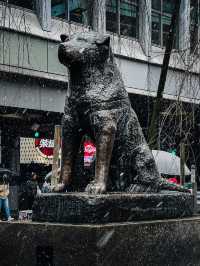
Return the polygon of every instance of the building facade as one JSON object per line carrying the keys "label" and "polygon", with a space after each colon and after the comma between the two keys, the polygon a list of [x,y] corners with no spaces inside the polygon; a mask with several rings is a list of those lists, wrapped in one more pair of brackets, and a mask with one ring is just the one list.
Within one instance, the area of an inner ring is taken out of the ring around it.
{"label": "building facade", "polygon": [[[59,63],[57,56],[57,48],[60,41],[60,34],[64,33],[70,35],[74,33],[92,30],[110,34],[113,51],[122,74],[126,88],[130,96],[132,104],[142,118],[143,127],[148,126],[148,111],[156,94],[166,41],[172,16],[174,1],[170,0],[43,0],[28,1],[24,0],[5,0],[0,2],[0,108],[0,127],[1,131],[0,165],[7,167],[20,172],[20,156],[19,151],[20,137],[31,137],[35,128],[39,129],[44,138],[52,138],[54,125],[60,124],[67,87],[68,77],[66,68]],[[200,100],[199,83],[200,64],[199,59],[199,24],[200,0],[182,0],[176,32],[176,39],[173,47],[164,95],[166,102],[166,109],[175,100],[190,106],[197,106]]]}

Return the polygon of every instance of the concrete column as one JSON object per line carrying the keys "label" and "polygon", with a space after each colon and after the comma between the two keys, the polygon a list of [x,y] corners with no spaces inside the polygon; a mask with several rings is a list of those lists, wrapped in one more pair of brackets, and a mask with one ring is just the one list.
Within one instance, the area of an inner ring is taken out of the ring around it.
{"label": "concrete column", "polygon": [[93,5],[93,19],[92,24],[93,30],[103,34],[107,33],[106,32],[106,0],[94,0]]}
{"label": "concrete column", "polygon": [[179,49],[182,50],[186,50],[187,48],[187,53],[184,54],[189,55],[190,49],[189,50],[190,46],[190,1],[186,0],[182,0],[181,2],[179,18],[179,30],[178,28],[179,34]]}
{"label": "concrete column", "polygon": [[149,56],[151,48],[151,0],[140,0],[139,3],[139,40],[145,55]]}
{"label": "concrete column", "polygon": [[51,0],[36,0],[36,9],[37,13],[41,26],[44,31],[50,31],[51,29]]}

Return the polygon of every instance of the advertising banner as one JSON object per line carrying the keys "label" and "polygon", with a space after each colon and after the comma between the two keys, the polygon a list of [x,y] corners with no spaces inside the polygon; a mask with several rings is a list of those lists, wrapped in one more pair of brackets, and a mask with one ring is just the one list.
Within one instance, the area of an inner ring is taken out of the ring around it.
{"label": "advertising banner", "polygon": [[96,153],[96,148],[93,142],[89,140],[87,141],[85,141],[84,144],[84,167],[90,167],[92,163],[95,159]]}

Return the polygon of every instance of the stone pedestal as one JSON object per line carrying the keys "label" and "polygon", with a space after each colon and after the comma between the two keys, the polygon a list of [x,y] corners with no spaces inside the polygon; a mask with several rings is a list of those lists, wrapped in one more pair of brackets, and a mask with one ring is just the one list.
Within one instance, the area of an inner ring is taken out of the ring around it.
{"label": "stone pedestal", "polygon": [[171,218],[192,216],[193,212],[193,198],[191,194],[183,193],[167,192],[163,194],[138,194],[118,193],[114,193],[99,195],[89,195],[85,193],[76,193],[42,194],[36,198],[33,208],[33,221],[44,222],[71,223],[77,224],[86,223],[94,224],[96,223],[101,224],[105,223],[122,222],[144,220]]}
{"label": "stone pedestal", "polygon": [[15,265],[24,266],[115,266],[181,266],[200,265],[200,217],[194,217],[192,218],[156,220],[152,221],[121,223],[98,225],[83,225],[40,223],[0,222],[0,266],[13,266]]}

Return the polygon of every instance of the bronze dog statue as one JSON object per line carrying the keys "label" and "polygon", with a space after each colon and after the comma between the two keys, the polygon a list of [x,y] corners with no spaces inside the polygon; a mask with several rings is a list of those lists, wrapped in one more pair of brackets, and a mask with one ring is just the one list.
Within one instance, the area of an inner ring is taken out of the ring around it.
{"label": "bronze dog statue", "polygon": [[[121,75],[115,62],[111,49],[109,36],[103,36],[93,32],[81,33],[73,36],[69,39],[66,35],[61,35],[62,44],[60,44],[58,54],[60,62],[68,68],[69,72],[69,87],[66,99],[63,122],[62,145],[62,180],[64,185],[68,185],[72,181],[75,165],[75,158],[79,149],[81,139],[84,134],[90,135],[95,141],[97,153],[96,156],[95,175],[94,180],[87,185],[85,190],[90,193],[98,194],[108,191],[124,191],[137,193],[140,192],[158,192],[163,188],[172,188],[169,184],[159,176],[153,156],[145,140],[137,117],[131,106]],[[181,190],[180,187],[173,187],[172,190]]]}

